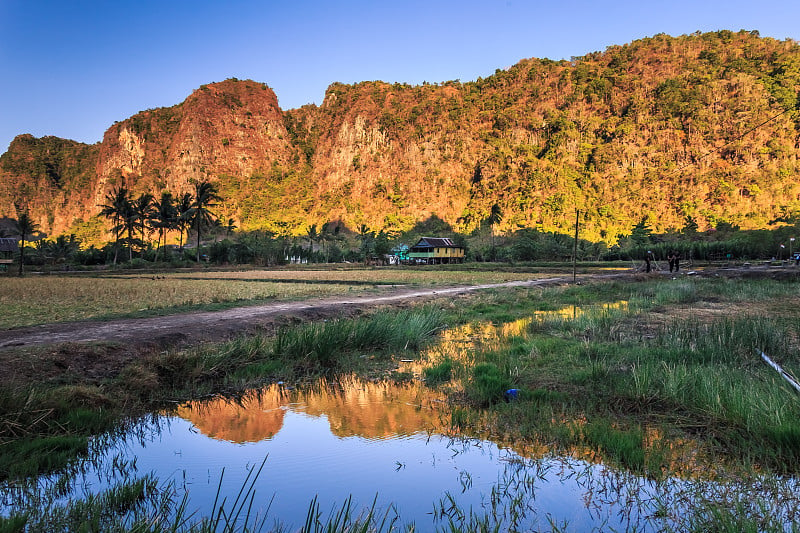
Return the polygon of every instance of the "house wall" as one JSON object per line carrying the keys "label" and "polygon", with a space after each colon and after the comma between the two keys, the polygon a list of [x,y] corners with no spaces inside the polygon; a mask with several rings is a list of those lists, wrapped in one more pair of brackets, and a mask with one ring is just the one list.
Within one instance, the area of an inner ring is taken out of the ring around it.
{"label": "house wall", "polygon": [[448,257],[453,258],[464,257],[464,248],[436,248],[433,257]]}
{"label": "house wall", "polygon": [[410,258],[463,258],[465,255],[465,250],[462,248],[452,248],[438,247],[440,248],[435,248],[428,252],[411,252],[409,255]]}

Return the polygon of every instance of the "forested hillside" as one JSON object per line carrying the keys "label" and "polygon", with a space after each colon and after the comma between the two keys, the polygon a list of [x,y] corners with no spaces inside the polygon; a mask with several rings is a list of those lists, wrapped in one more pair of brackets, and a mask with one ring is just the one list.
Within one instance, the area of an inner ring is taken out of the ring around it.
{"label": "forested hillside", "polygon": [[575,209],[581,209],[583,238],[614,243],[646,215],[655,232],[682,228],[690,217],[703,229],[727,222],[745,229],[767,227],[777,216],[800,209],[800,114],[797,109],[800,86],[800,48],[796,42],[762,38],[755,32],[720,32],[674,37],[659,35],[565,61],[527,59],[484,79],[463,83],[456,80],[418,86],[372,82],[330,85],[322,105],[282,111],[272,90],[262,83],[233,80],[203,86],[178,106],[146,111],[110,127],[101,144],[92,146],[51,138],[18,137],[0,158],[0,216],[15,217],[15,206],[27,205],[43,230],[53,233],[81,231],[99,237],[98,205],[114,185],[124,184],[134,192],[189,191],[196,180],[215,181],[224,200],[219,216],[235,218],[240,228],[300,234],[310,225],[337,220],[353,229],[363,224],[373,230],[405,230],[430,217],[439,217],[459,231],[470,232],[488,217],[494,205],[503,213],[500,232],[524,227],[567,233],[574,223]]}

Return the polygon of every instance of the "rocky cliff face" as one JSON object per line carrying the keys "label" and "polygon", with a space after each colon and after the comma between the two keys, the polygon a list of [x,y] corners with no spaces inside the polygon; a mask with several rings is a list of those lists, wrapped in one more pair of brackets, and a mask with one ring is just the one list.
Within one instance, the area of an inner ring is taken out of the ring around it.
{"label": "rocky cliff face", "polygon": [[112,126],[105,134],[100,147],[96,173],[99,179],[95,200],[101,204],[105,193],[122,180],[134,191],[156,192],[166,189],[177,195],[191,190],[193,180],[216,180],[223,176],[242,177],[264,172],[276,164],[288,164],[293,151],[288,142],[281,111],[274,92],[265,85],[249,81],[228,80],[202,86],[180,104],[172,107],[145,111]]}
{"label": "rocky cliff face", "polygon": [[308,225],[340,220],[352,229],[365,223],[369,228],[403,230],[433,215],[465,232],[477,226],[497,203],[504,215],[501,229],[532,228],[567,233],[574,222],[574,209],[582,210],[584,238],[611,241],[646,215],[656,231],[682,227],[689,216],[706,228],[725,221],[745,228],[762,227],[782,211],[800,209],[800,120],[796,109],[800,87],[800,48],[795,42],[764,39],[751,32],[720,32],[677,37],[657,36],[567,61],[527,60],[482,80],[417,86],[371,82],[330,85],[322,105],[281,112],[274,94],[265,84],[234,79],[202,86],[177,106],[145,111],[110,127],[101,144],[90,146],[55,138],[18,137],[0,159],[0,216],[15,216],[15,204],[26,204],[47,233],[73,231],[96,214],[107,192],[122,182],[135,193],[190,192],[194,180],[214,181],[225,199],[219,215],[234,218],[241,228],[303,233]]}
{"label": "rocky cliff face", "polygon": [[37,139],[30,135],[19,135],[12,141],[7,152],[0,157],[0,214],[15,219],[19,209],[27,209],[43,231],[56,232],[71,226],[84,207],[92,201],[97,182],[96,167],[100,145],[87,145],[73,141],[50,136]]}
{"label": "rocky cliff face", "polygon": [[191,191],[195,180],[235,179],[267,172],[274,165],[288,165],[295,151],[289,144],[283,117],[274,92],[265,85],[249,81],[227,80],[220,83],[205,85],[195,91],[182,103],[172,107],[144,111],[112,126],[106,131],[102,143],[93,146],[53,137],[35,138],[29,135],[18,136],[0,160],[0,213],[14,217],[17,208],[28,207],[44,232],[57,234],[67,231],[78,221],[84,221],[97,214],[107,195],[115,186],[124,184],[135,193],[148,192],[156,195],[165,189],[177,194]]}
{"label": "rocky cliff face", "polygon": [[[333,217],[357,224],[364,223],[371,227],[398,230],[407,229],[416,222],[435,215],[455,225],[466,207],[469,197],[470,181],[476,159],[480,123],[455,123],[446,114],[450,107],[463,109],[461,84],[417,87],[370,82],[350,87],[338,84],[330,88],[316,118],[321,127],[312,166],[317,198],[315,214],[319,217],[331,212]],[[456,146],[465,147],[464,151],[456,155]]]}

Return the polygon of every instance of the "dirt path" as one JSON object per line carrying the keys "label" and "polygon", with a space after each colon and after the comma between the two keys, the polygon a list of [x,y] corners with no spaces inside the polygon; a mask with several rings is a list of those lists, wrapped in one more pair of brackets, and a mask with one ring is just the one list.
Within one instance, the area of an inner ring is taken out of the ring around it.
{"label": "dirt path", "polygon": [[[364,294],[356,296],[348,295],[288,302],[279,302],[207,312],[195,312],[147,318],[119,319],[107,321],[86,321],[51,324],[0,331],[0,352],[17,347],[31,347],[70,343],[88,343],[107,342],[118,343],[134,349],[149,348],[160,348],[226,339],[243,332],[259,330],[271,331],[280,326],[310,320],[354,316],[367,309],[386,305],[403,306],[415,301],[451,297],[488,289],[514,287],[543,287],[571,283],[571,276],[490,284],[417,289],[399,288],[385,288],[378,293]],[[800,275],[800,268],[739,267],[735,268],[720,268],[688,273],[711,277],[719,276],[745,278],[797,279]],[[600,281],[645,279],[649,276],[674,276],[663,271],[646,274],[632,272],[607,274],[584,274],[579,276],[579,281]]]}
{"label": "dirt path", "polygon": [[[567,283],[570,279],[563,277],[470,286],[418,289],[390,289],[378,294],[370,294],[354,297],[350,295],[289,302],[280,302],[208,312],[195,312],[147,318],[121,319],[106,321],[87,321],[52,324],[0,331],[0,350],[18,347],[28,347],[68,343],[115,342],[129,345],[162,347],[225,339],[242,332],[260,329],[269,329],[295,321],[352,316],[366,309],[386,305],[404,305],[413,301],[454,296],[487,289],[513,287],[541,287]],[[591,277],[614,277],[619,275]]]}

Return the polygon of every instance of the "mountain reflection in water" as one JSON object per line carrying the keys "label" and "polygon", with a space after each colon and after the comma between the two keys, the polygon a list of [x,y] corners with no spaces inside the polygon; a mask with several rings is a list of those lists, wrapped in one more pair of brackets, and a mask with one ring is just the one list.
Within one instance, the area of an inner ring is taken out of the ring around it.
{"label": "mountain reflection in water", "polygon": [[[552,516],[584,531],[600,524],[624,529],[648,521],[644,516],[654,511],[647,505],[640,507],[627,505],[632,493],[653,488],[648,480],[627,474],[620,478],[599,465],[573,458],[533,459],[518,455],[519,448],[451,434],[449,408],[440,409],[445,395],[420,383],[371,382],[349,377],[330,384],[323,381],[301,391],[275,385],[253,391],[236,401],[222,398],[181,406],[167,431],[137,455],[139,466],[180,471],[194,506],[209,506],[216,491],[216,473],[225,467],[225,490],[235,491],[239,487],[247,465],[257,464],[258,458],[267,455],[267,461],[256,486],[258,491],[271,499],[270,515],[286,523],[296,525],[303,518],[309,500],[316,495],[328,508],[351,494],[359,505],[368,505],[375,496],[381,509],[393,508],[406,522],[414,521],[423,532],[450,519],[451,497],[465,512],[490,513],[507,526],[518,513],[526,528],[545,527]],[[459,332],[451,340],[487,335],[489,327]],[[512,334],[521,324],[507,325],[505,334]],[[185,427],[192,427],[193,438],[188,436]]]}
{"label": "mountain reflection in water", "polygon": [[350,377],[331,384],[322,382],[301,392],[277,384],[250,392],[238,400],[222,398],[208,401],[188,403],[178,408],[177,415],[193,424],[198,431],[212,438],[237,443],[257,442],[274,437],[282,428],[287,411],[302,413],[314,417],[327,417],[332,435],[344,438],[354,436],[370,439],[380,439],[436,431],[440,428],[439,414],[435,408],[442,400],[441,395],[429,390],[424,390],[420,384],[403,384],[363,381]]}
{"label": "mountain reflection in water", "polygon": [[[351,495],[355,509],[368,508],[373,500],[380,511],[398,515],[403,524],[415,523],[418,531],[469,529],[470,513],[498,525],[500,531],[550,530],[554,524],[571,531],[605,530],[642,531],[682,530],[682,522],[698,500],[738,504],[743,493],[757,505],[769,504],[753,512],[766,513],[788,524],[797,505],[798,484],[792,480],[769,480],[761,487],[671,478],[659,482],[601,465],[596,457],[576,451],[565,456],[553,456],[544,445],[511,446],[487,440],[449,435],[449,409],[436,409],[442,403],[438,393],[418,384],[373,383],[350,378],[332,385],[321,384],[301,392],[276,385],[255,391],[236,401],[220,399],[181,406],[178,417],[171,413],[143,421],[141,426],[111,443],[65,485],[58,479],[42,480],[42,488],[49,484],[60,502],[98,494],[121,480],[152,473],[180,501],[185,494],[187,508],[198,517],[207,516],[219,498],[232,502],[258,464],[265,466],[252,484],[253,516],[267,517],[267,524],[276,524],[277,530],[293,531],[304,521],[311,499],[318,501],[324,518]],[[11,497],[0,508],[0,514],[8,514],[15,506]]]}

